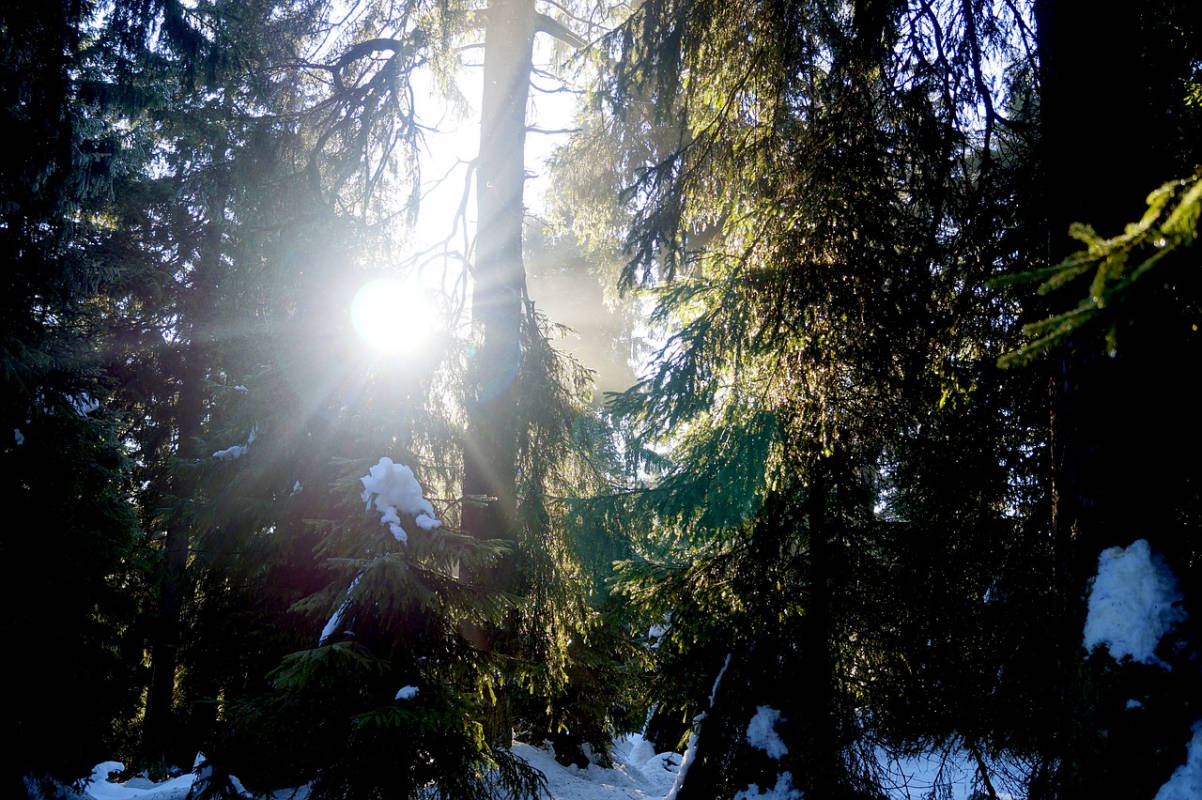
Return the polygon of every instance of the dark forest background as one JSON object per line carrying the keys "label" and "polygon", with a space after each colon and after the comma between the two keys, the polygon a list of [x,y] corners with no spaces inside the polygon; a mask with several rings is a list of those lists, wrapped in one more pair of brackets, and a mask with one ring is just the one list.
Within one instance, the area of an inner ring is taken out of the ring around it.
{"label": "dark forest background", "polygon": [[[512,739],[551,740],[566,763],[639,729],[661,750],[696,750],[677,798],[728,798],[787,769],[808,798],[881,798],[881,754],[959,748],[976,759],[981,796],[1151,798],[1181,763],[1202,705],[1198,598],[1202,576],[1202,439],[1197,396],[1202,310],[1197,232],[1202,186],[1202,4],[1164,1],[1102,5],[1081,0],[821,0],[585,2],[53,0],[0,5],[0,383],[0,498],[8,675],[6,796],[55,796],[107,757],[157,777],[205,752],[215,773],[204,791],[222,797],[234,773],[253,791],[312,783],[314,798],[537,795],[540,776],[507,751]],[[403,363],[365,357],[346,310],[365,279],[420,269],[404,248],[421,203],[424,92],[453,107],[469,55],[484,76],[479,156],[467,168],[477,220],[468,245],[443,244],[442,324],[422,351]],[[1082,647],[1087,592],[1102,550],[1144,538],[1177,578],[1185,616],[1146,664]],[[580,95],[576,124],[557,153],[547,207],[523,208],[528,98],[555,78]],[[405,518],[406,543],[363,508],[361,477],[384,455],[413,472],[443,525],[428,530]],[[746,742],[746,722],[762,704],[781,710],[787,754],[777,761]],[[567,323],[592,346],[565,356],[557,333]],[[542,41],[554,43],[556,75],[531,64]]]}

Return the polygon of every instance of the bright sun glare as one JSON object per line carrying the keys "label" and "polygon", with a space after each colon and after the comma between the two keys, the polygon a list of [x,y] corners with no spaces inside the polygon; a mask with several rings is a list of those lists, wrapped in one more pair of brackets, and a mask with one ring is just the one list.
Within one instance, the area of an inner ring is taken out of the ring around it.
{"label": "bright sun glare", "polygon": [[359,289],[352,300],[350,312],[353,326],[360,338],[375,351],[382,354],[409,355],[416,353],[427,341],[436,323],[435,314],[425,293],[413,283],[387,278],[371,280]]}

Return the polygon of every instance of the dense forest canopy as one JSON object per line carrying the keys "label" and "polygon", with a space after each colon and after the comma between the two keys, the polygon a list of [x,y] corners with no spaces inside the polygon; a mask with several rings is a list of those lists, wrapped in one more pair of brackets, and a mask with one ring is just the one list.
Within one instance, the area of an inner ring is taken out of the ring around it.
{"label": "dense forest canopy", "polygon": [[[12,673],[6,795],[73,797],[95,764],[114,757],[153,780],[196,762],[189,797],[259,796],[289,786],[319,798],[545,797],[548,782],[514,744],[547,742],[562,764],[608,764],[623,734],[675,759],[671,799],[906,797],[890,767],[915,756],[964,760],[974,798],[1199,797],[1202,753],[1202,478],[1194,383],[1202,344],[1197,235],[1202,199],[1202,6],[1165,0],[1105,8],[1082,0],[828,0],[579,2],[575,0],[54,1],[0,6],[0,90],[8,143],[0,157],[0,247],[6,284],[0,303],[0,466]],[[444,131],[469,128],[472,154],[456,159]],[[548,172],[536,196],[526,190],[535,168]]]}

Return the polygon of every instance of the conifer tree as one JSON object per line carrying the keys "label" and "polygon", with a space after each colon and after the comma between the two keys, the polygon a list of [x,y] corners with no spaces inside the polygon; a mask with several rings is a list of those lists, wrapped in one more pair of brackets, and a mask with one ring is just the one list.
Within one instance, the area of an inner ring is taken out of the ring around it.
{"label": "conifer tree", "polygon": [[[550,350],[545,324],[523,292],[521,264],[500,258],[504,286],[478,279],[479,311],[493,290],[518,303],[501,316],[514,327],[484,335],[489,342],[516,336],[522,358],[504,393],[505,425],[485,421],[504,438],[515,487],[501,494],[490,485],[463,503],[463,422],[472,440],[482,437],[473,365],[505,366],[445,337],[412,365],[374,364],[355,353],[343,314],[355,276],[370,274],[397,238],[395,190],[417,191],[417,125],[411,100],[413,70],[445,58],[472,15],[413,4],[390,9],[372,7],[338,27],[308,7],[246,20],[223,6],[204,7],[181,21],[217,63],[193,85],[171,51],[149,54],[156,71],[182,83],[159,140],[167,171],[146,182],[162,192],[124,221],[142,234],[129,247],[177,267],[177,282],[161,294],[140,286],[131,299],[144,314],[141,332],[170,331],[178,353],[136,357],[129,371],[169,409],[138,429],[148,459],[159,467],[143,495],[148,528],[175,532],[176,565],[165,577],[161,615],[164,638],[181,642],[163,649],[158,720],[174,707],[174,720],[147,729],[177,760],[201,744],[223,765],[248,764],[256,786],[313,779],[322,793],[409,795],[432,783],[451,796],[486,796],[494,779],[528,795],[535,787],[530,771],[490,744],[506,742],[512,720],[489,711],[490,699],[507,683],[546,697],[565,683],[568,640],[583,632],[586,612],[558,510],[545,495],[571,495],[590,474],[571,437],[583,387],[578,369]],[[440,524],[429,531],[405,519],[406,543],[356,506],[358,477],[386,453],[438,494]],[[504,251],[521,242],[520,161],[525,102],[510,102],[518,147],[490,157],[519,183],[506,188]],[[288,741],[301,722],[328,732],[308,764],[278,749],[266,769],[254,770],[250,752],[269,743]],[[469,503],[496,508],[486,497],[507,497],[506,531],[471,530]],[[419,681],[420,699],[398,698],[380,680],[406,672]],[[509,562],[516,545],[523,580],[507,587],[483,578]],[[343,616],[353,641],[336,631],[317,642],[321,621]],[[407,761],[374,757],[402,742],[413,742]],[[481,650],[466,646],[472,631],[493,631]],[[294,651],[264,684],[265,664]],[[213,641],[231,642],[228,657],[212,652]],[[481,739],[481,718],[500,722]],[[364,670],[377,678],[365,693]],[[153,511],[170,496],[167,514]]]}
{"label": "conifer tree", "polygon": [[[632,256],[624,281],[657,285],[658,320],[670,333],[649,376],[615,404],[639,426],[631,453],[670,448],[668,464],[650,485],[617,495],[618,506],[664,540],[628,568],[628,593],[670,621],[656,656],[664,662],[662,692],[691,713],[701,712],[677,796],[733,796],[753,785],[825,796],[873,795],[876,757],[864,741],[977,736],[996,744],[994,731],[965,713],[983,686],[965,684],[941,697],[942,723],[891,704],[908,677],[888,664],[914,663],[929,642],[896,601],[925,590],[911,570],[980,539],[961,597],[988,593],[990,556],[1016,527],[1004,515],[1032,465],[1019,461],[981,475],[978,493],[941,499],[977,516],[919,557],[912,545],[932,523],[920,518],[889,519],[887,498],[915,475],[956,406],[1015,415],[988,435],[1001,448],[1030,448],[1029,417],[1014,384],[983,402],[983,394],[1005,384],[990,362],[1015,335],[1012,298],[987,295],[984,284],[1030,240],[992,234],[1022,219],[1013,206],[1029,167],[1032,69],[1029,21],[1006,10],[991,16],[970,5],[796,4],[755,11],[707,3],[647,3],[607,40],[611,64],[596,94],[599,107],[574,152],[613,147],[608,185],[623,191],[624,211],[606,220]],[[767,754],[748,741],[747,728],[761,706],[777,714],[786,753]],[[991,659],[1003,656],[997,625],[974,613],[966,631],[940,630],[951,648],[983,636]],[[983,52],[1008,64],[1009,92],[1004,94],[985,81]]]}
{"label": "conifer tree", "polygon": [[129,503],[131,466],[122,449],[120,419],[113,406],[114,388],[93,345],[123,267],[108,256],[114,188],[126,172],[140,168],[137,151],[123,146],[138,137],[116,130],[102,103],[85,89],[102,79],[106,65],[92,52],[86,26],[93,10],[89,4],[57,3],[42,7],[6,6],[0,11],[0,107],[10,141],[0,161],[4,200],[0,202],[0,248],[6,263],[0,313],[0,419],[4,432],[0,446],[0,495],[5,511],[3,554],[11,569],[5,581],[7,608],[5,635],[14,654],[9,673],[14,688],[4,723],[13,748],[2,780],[4,794],[17,797],[48,779],[72,780],[118,743],[117,729],[132,715],[137,701],[138,646],[130,624],[137,602],[136,519]]}
{"label": "conifer tree", "polygon": [[[1143,197],[1168,180],[1196,169],[1199,116],[1190,92],[1197,82],[1199,16],[1191,6],[1173,3],[1117,9],[1101,15],[1072,2],[1036,3],[1041,65],[1041,126],[1048,243],[1041,270],[1026,275],[1052,277],[1042,290],[1061,290],[1028,310],[1033,321],[1056,311],[1056,318],[1031,326],[1045,337],[1037,346],[1051,355],[1036,367],[1049,376],[1052,504],[1058,611],[1063,626],[1056,655],[1058,714],[1051,767],[1033,790],[1033,796],[1067,796],[1100,791],[1153,794],[1183,759],[1184,732],[1199,714],[1190,668],[1168,672],[1131,665],[1119,668],[1096,656],[1083,664],[1080,635],[1085,617],[1084,597],[1103,549],[1146,538],[1187,586],[1195,586],[1196,477],[1181,458],[1196,447],[1187,387],[1178,378],[1199,358],[1191,326],[1197,314],[1197,286],[1189,272],[1173,268],[1172,233],[1157,242],[1167,265],[1159,281],[1126,287],[1127,249],[1105,242],[1125,234],[1137,243]],[[1076,122],[1083,110],[1119,97],[1138,122],[1082,137]],[[1125,696],[1141,685],[1149,700],[1145,714],[1129,715]],[[1174,196],[1163,188],[1148,198],[1153,206],[1169,205]],[[1118,752],[1140,764],[1139,769],[1113,769]],[[1089,296],[1075,311],[1063,312],[1073,294]],[[1089,252],[1077,254],[1068,234],[1073,232]],[[1100,70],[1083,69],[1092,60]],[[1084,277],[1095,262],[1100,269]]]}

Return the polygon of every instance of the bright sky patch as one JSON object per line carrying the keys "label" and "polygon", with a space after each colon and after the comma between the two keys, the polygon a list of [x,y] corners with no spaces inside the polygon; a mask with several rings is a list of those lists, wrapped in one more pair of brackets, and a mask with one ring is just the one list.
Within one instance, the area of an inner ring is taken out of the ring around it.
{"label": "bright sky patch", "polygon": [[428,339],[437,322],[436,316],[427,296],[416,284],[389,278],[370,280],[357,291],[351,303],[351,320],[356,333],[371,349],[381,354],[409,355],[418,352]]}

